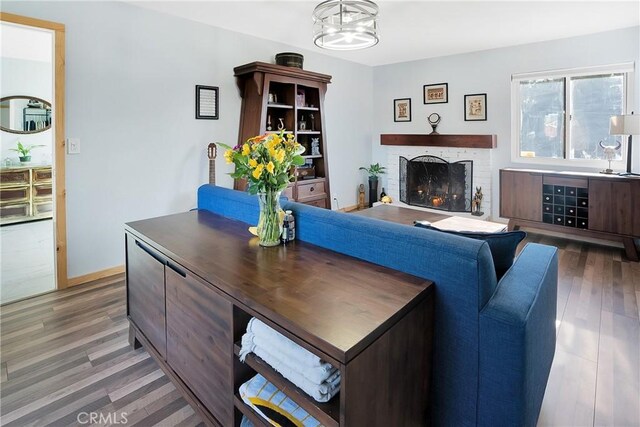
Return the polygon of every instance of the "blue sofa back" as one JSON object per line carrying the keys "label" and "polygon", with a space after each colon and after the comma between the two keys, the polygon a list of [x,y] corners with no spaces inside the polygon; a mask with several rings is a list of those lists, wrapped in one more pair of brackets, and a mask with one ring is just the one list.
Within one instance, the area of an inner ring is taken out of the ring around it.
{"label": "blue sofa back", "polygon": [[[545,326],[541,333],[546,344],[540,355],[527,353],[526,344],[538,351],[527,334],[512,337],[505,333],[484,334],[498,341],[504,337],[521,342],[495,343],[493,348],[482,348],[482,310],[489,306],[498,288],[490,250],[486,242],[404,225],[314,207],[293,202],[284,202],[283,208],[293,210],[296,220],[296,235],[298,239],[332,250],[433,281],[436,285],[435,332],[432,392],[433,399],[432,416],[434,424],[448,426],[489,425],[498,420],[505,425],[535,425],[543,395],[555,345],[555,326],[550,332],[548,317],[552,316],[551,324],[555,321],[555,296],[545,296],[541,309],[537,310]],[[248,194],[204,184],[198,191],[198,208],[207,210],[255,225],[258,219],[257,198]],[[500,369],[500,344],[517,347],[515,364],[510,372],[494,372]],[[510,405],[504,402],[503,386],[533,388],[537,391],[513,400]],[[504,319],[496,320],[502,313],[502,303],[497,303],[483,320],[490,333]],[[495,359],[486,362],[495,378],[487,377],[483,383],[481,357],[493,354]],[[494,399],[502,397],[504,409],[484,401],[481,391]],[[529,321],[527,316],[520,316],[507,330],[518,330]],[[529,293],[533,292],[534,300],[538,293],[539,281],[531,280]],[[500,282],[519,280],[509,270]],[[555,253],[545,253],[547,259],[553,259]],[[529,367],[531,355],[538,359]],[[538,329],[538,324],[530,324],[529,328]],[[508,322],[515,313],[505,315]],[[556,292],[552,289],[544,291],[550,294]],[[528,300],[522,302],[523,307],[529,304]],[[544,280],[549,275],[543,271]]]}

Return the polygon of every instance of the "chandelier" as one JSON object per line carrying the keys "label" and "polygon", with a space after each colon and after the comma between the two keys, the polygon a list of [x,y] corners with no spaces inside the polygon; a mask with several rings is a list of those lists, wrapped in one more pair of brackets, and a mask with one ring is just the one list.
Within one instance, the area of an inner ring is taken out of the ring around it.
{"label": "chandelier", "polygon": [[377,21],[378,7],[373,1],[365,0],[327,0],[317,5],[313,12],[314,30],[313,43],[321,48],[333,50],[354,50],[367,48],[375,45],[379,42]]}

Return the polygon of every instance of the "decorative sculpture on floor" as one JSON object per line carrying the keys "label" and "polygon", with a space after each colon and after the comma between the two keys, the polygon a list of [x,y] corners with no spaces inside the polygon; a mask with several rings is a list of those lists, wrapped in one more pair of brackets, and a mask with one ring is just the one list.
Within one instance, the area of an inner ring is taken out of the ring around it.
{"label": "decorative sculpture on floor", "polygon": [[476,187],[476,191],[473,198],[472,203],[472,215],[477,216],[481,216],[485,213],[481,211],[481,207],[483,196],[482,190],[481,187]]}
{"label": "decorative sculpture on floor", "polygon": [[365,207],[365,188],[364,184],[360,184],[359,186],[358,203],[358,210],[364,209]]}

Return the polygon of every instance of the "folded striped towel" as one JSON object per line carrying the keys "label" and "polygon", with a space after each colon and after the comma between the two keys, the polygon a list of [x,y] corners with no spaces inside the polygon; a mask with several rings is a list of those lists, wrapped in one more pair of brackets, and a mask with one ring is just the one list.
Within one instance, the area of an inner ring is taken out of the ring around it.
{"label": "folded striped towel", "polygon": [[241,399],[248,405],[253,408],[255,412],[274,426],[283,427],[319,427],[323,425],[320,422],[309,414],[285,394],[267,381],[262,375],[258,374],[240,386],[239,391]]}

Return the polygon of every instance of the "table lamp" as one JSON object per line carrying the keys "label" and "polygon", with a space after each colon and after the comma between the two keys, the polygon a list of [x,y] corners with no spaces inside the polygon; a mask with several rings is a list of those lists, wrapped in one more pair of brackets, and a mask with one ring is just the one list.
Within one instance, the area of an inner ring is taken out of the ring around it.
{"label": "table lamp", "polygon": [[633,115],[633,113],[629,115],[622,115],[612,116],[610,120],[610,135],[624,135],[629,136],[628,141],[627,166],[626,172],[621,173],[618,175],[625,176],[631,175],[636,176],[640,176],[640,174],[632,173],[631,171],[632,157],[632,135],[640,135],[640,115]]}

